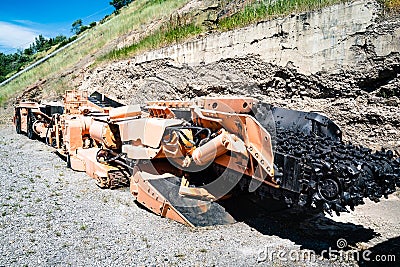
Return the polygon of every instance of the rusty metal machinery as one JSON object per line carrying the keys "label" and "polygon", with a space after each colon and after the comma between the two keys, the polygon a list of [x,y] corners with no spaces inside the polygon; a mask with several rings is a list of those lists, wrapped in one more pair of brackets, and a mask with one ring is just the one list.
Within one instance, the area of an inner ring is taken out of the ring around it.
{"label": "rusty metal machinery", "polygon": [[81,91],[67,91],[63,105],[40,105],[36,103],[20,103],[15,109],[14,122],[18,133],[26,133],[30,138],[39,137],[66,158],[68,166],[77,171],[83,171],[95,179],[100,188],[116,188],[130,185],[130,190],[136,201],[158,215],[192,226],[232,223],[236,220],[224,207],[224,200],[245,194],[250,194],[265,202],[267,198],[279,199],[288,206],[340,213],[363,203],[365,197],[375,201],[395,191],[395,187],[400,185],[400,160],[395,158],[391,151],[381,151],[373,152],[369,149],[344,143],[341,139],[341,132],[338,126],[323,114],[283,109],[246,97],[205,97],[189,101],[153,101],[142,107],[138,105],[124,105],[97,92],[91,95]]}

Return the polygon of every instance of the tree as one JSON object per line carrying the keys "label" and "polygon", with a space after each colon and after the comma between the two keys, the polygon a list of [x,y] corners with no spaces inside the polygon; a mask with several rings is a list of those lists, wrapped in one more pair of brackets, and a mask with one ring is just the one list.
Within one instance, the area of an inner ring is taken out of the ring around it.
{"label": "tree", "polygon": [[114,6],[115,10],[116,11],[117,11],[123,7],[131,3],[132,2],[134,1],[132,0],[114,0],[110,2],[110,5]]}
{"label": "tree", "polygon": [[81,31],[82,25],[83,27],[82,21],[83,20],[80,19],[76,20],[76,21],[72,23],[72,27],[71,32],[75,34],[79,34]]}
{"label": "tree", "polygon": [[29,56],[34,54],[35,51],[34,50],[32,47],[32,44],[30,47],[25,49],[24,52],[24,54]]}
{"label": "tree", "polygon": [[0,82],[4,81],[8,77],[13,73],[22,69],[26,66],[31,63],[36,59],[33,55],[39,52],[47,50],[56,45],[59,45],[59,47],[66,44],[74,39],[73,37],[69,38],[63,35],[59,35],[53,38],[46,39],[43,35],[39,35],[31,45],[27,48],[23,50],[18,50],[16,53],[7,55],[0,52]]}
{"label": "tree", "polygon": [[39,35],[39,36],[35,38],[35,47],[37,52],[38,52],[42,51],[46,49],[46,45],[47,41],[43,36],[44,35]]}
{"label": "tree", "polygon": [[58,44],[67,40],[67,37],[62,35],[59,35],[54,38],[54,43],[57,44]]}

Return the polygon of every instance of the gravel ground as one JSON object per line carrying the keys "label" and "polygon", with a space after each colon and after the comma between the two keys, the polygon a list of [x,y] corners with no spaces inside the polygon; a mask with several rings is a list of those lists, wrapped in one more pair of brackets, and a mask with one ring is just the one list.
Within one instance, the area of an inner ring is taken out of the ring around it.
{"label": "gravel ground", "polygon": [[[12,128],[1,124],[8,121],[13,108],[0,109],[0,175],[2,181],[0,188],[0,266],[215,266],[344,266],[371,265],[361,260],[347,260],[342,257],[336,260],[320,257],[327,248],[337,249],[337,240],[343,238],[347,241],[346,250],[356,252],[367,249],[372,252],[371,256],[395,254],[397,262],[385,263],[385,266],[400,266],[400,190],[376,204],[368,201],[353,212],[336,217],[327,217],[320,214],[305,214],[290,210],[270,212],[258,209],[251,210],[254,204],[245,199],[237,205],[237,214],[245,214],[238,223],[231,225],[193,228],[156,216],[135,204],[128,188],[116,190],[102,190],[96,187],[93,179],[84,174],[67,169],[65,162],[44,144],[15,134]],[[82,70],[92,58],[83,60],[69,72],[73,84],[83,89],[96,90],[112,95],[126,103],[142,103],[147,100],[176,98],[185,99],[206,95],[250,95],[279,106],[305,110],[323,111],[342,128],[345,140],[375,149],[385,147],[393,150],[400,157],[400,94],[399,54],[388,55],[384,60],[371,53],[371,68],[344,69],[337,73],[321,73],[305,76],[288,67],[283,68],[264,62],[257,56],[221,60],[212,64],[190,67],[163,59],[134,65],[127,60],[87,70],[82,81]],[[24,100],[59,99],[49,83],[45,83],[45,93],[40,87],[23,93]],[[293,257],[307,253],[315,254],[318,259],[293,261],[289,255]],[[370,30],[380,34],[386,22]],[[279,260],[277,252],[286,252]],[[398,27],[399,22],[390,25]]]}
{"label": "gravel ground", "polygon": [[[340,238],[345,238],[350,248],[357,250],[368,249],[375,253],[394,253],[400,261],[398,253],[400,230],[398,219],[400,215],[400,191],[378,204],[368,202],[351,213],[338,217],[329,218],[321,215],[299,214],[289,210],[258,213],[258,216],[245,216],[242,221],[231,225],[191,228],[157,216],[137,206],[127,188],[116,190],[102,190],[96,187],[93,180],[84,173],[75,172],[67,168],[65,162],[43,143],[30,140],[26,137],[17,135],[10,126],[2,126],[0,130],[0,173],[2,182],[0,186],[0,205],[1,209],[0,226],[0,266],[114,266],[118,265],[141,266],[290,266],[338,266],[364,264],[354,261],[320,259],[293,261],[285,256],[288,260],[278,260],[276,254],[271,261],[272,251],[283,251],[287,253],[316,253],[318,259],[323,251],[329,247],[336,249],[336,241]],[[261,252],[269,252],[267,257]]]}

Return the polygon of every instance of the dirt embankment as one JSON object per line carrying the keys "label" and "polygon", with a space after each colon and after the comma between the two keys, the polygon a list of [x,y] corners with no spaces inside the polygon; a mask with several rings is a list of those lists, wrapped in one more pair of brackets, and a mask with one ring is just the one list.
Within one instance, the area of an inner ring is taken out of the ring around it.
{"label": "dirt embankment", "polygon": [[[151,52],[132,59],[110,64],[86,71],[79,88],[91,91],[97,90],[112,95],[126,103],[142,103],[147,100],[164,99],[187,99],[199,96],[212,95],[250,95],[276,105],[297,109],[324,112],[341,126],[346,140],[358,144],[376,149],[383,147],[393,149],[400,156],[400,55],[398,43],[395,39],[399,36],[400,16],[383,17],[382,11],[375,1],[355,1],[354,3],[330,7],[325,10],[293,16],[271,22],[264,22],[245,29],[223,34],[209,35],[204,39],[177,46],[172,50],[167,48]],[[253,43],[234,43],[243,36],[243,42],[248,39],[246,34],[261,34],[264,30],[269,34]],[[197,54],[189,54],[199,49],[203,55],[217,55],[217,59],[209,58],[205,61],[196,59]],[[319,62],[325,57],[327,59],[319,66],[314,63],[312,68],[308,68],[306,63],[314,59]],[[280,55],[286,60],[289,52],[292,60],[285,61],[273,59]],[[225,48],[222,43],[214,43],[225,39],[231,40]],[[338,21],[336,14],[343,17],[347,21]],[[276,29],[280,30],[277,34],[269,35]],[[236,51],[241,51],[242,56],[235,56]],[[310,74],[309,69],[319,70]],[[145,58],[161,58],[146,61]],[[317,44],[310,43],[315,37]],[[302,59],[308,60],[302,65]]]}
{"label": "dirt embankment", "polygon": [[[183,50],[177,54],[169,55],[168,48],[150,52],[135,58],[105,65],[92,69],[82,68],[72,71],[68,75],[78,72],[73,81],[79,88],[91,91],[97,90],[114,96],[127,103],[142,103],[147,100],[164,99],[186,99],[207,95],[251,95],[276,105],[298,109],[324,112],[342,127],[346,140],[376,149],[383,147],[393,149],[400,156],[400,54],[397,50],[400,25],[400,16],[383,17],[382,11],[374,1],[355,1],[354,3],[325,9],[321,11],[296,15],[270,22],[264,22],[245,29],[222,34],[208,34],[204,40],[195,40],[181,46]],[[27,89],[23,96],[25,100],[39,101],[47,98],[52,100],[57,98],[54,93],[42,92],[42,87],[47,87],[46,83]],[[319,62],[324,55],[327,61],[322,64],[319,71],[312,73],[305,72],[301,65],[302,59],[310,60],[309,54]],[[205,44],[203,55],[211,54],[218,55],[218,59],[196,60],[196,54],[189,54]],[[250,44],[230,41],[227,47],[220,47],[213,42],[226,39],[236,40],[243,34],[243,40],[253,40]],[[198,1],[190,1],[182,12],[199,8],[203,5]],[[279,55],[286,59],[285,54],[292,54],[292,61],[274,60]],[[253,39],[252,33],[262,35],[263,31],[267,32],[265,38]],[[163,59],[143,61],[149,55]],[[335,13],[343,17],[348,22],[335,19]],[[9,121],[10,109],[6,117],[0,118],[2,122]],[[308,40],[318,39],[317,45],[310,45]],[[183,58],[187,61],[192,58],[191,64],[179,62]],[[244,50],[238,54],[247,54],[244,56],[234,56],[238,50]],[[214,6],[210,4],[208,9],[215,10]],[[277,34],[271,34],[278,28]],[[180,51],[179,44],[175,50]],[[235,6],[226,9],[234,10]],[[276,48],[268,49],[269,45]],[[270,54],[272,60],[268,60]]]}
{"label": "dirt embankment", "polygon": [[250,95],[276,105],[297,109],[315,111],[320,111],[328,115],[342,127],[346,139],[355,143],[374,148],[389,147],[400,152],[400,99],[396,96],[385,98],[377,95],[382,89],[398,91],[400,80],[396,73],[392,79],[388,79],[370,93],[361,86],[376,77],[374,73],[378,68],[386,69],[398,67],[400,62],[396,54],[392,59],[393,65],[377,63],[377,67],[368,74],[364,73],[364,80],[359,73],[343,72],[337,74],[321,73],[310,75],[301,74],[290,68],[283,68],[263,61],[257,56],[221,60],[215,63],[191,67],[178,64],[170,60],[159,60],[137,64],[132,64],[128,61],[117,63],[95,70],[87,75],[83,88],[91,90],[96,90],[113,95],[126,103],[142,103],[147,100],[162,99],[188,99],[199,96],[212,95]]}

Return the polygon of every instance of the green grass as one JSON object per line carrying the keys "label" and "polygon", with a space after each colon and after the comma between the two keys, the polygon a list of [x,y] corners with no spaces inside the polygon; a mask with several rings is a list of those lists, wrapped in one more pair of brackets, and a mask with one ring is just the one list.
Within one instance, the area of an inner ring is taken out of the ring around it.
{"label": "green grass", "polygon": [[[39,79],[46,79],[47,81],[43,87],[44,95],[49,92],[61,96],[65,90],[74,89],[71,75],[62,75],[75,67],[83,58],[90,62],[84,67],[92,68],[99,64],[104,64],[108,62],[127,58],[144,51],[183,41],[207,30],[196,24],[191,17],[194,14],[189,14],[181,18],[174,18],[173,14],[189,0],[136,0],[127,7],[121,9],[118,15],[113,14],[96,27],[89,29],[83,33],[84,37],[79,41],[39,66],[23,74],[11,82],[0,88],[0,106],[5,103],[9,103],[27,87],[33,84]],[[242,10],[228,17],[224,17],[218,22],[217,29],[221,31],[225,31],[245,26],[263,20],[285,15],[318,9],[331,5],[343,2],[347,2],[350,0],[269,0],[259,1],[253,0]],[[142,32],[146,30],[146,35],[133,44],[129,43],[121,48],[116,48],[114,43],[117,38],[123,39],[124,35],[137,31]],[[400,0],[380,0],[387,10],[400,10]],[[154,23],[152,29],[145,29],[150,23]]]}
{"label": "green grass", "polygon": [[0,105],[11,101],[26,88],[30,85],[34,84],[39,78],[48,80],[43,88],[45,92],[58,92],[62,93],[66,90],[74,88],[68,75],[62,75],[78,63],[85,58],[94,62],[99,55],[95,54],[108,46],[115,47],[112,43],[115,39],[136,30],[141,30],[144,26],[152,22],[169,18],[176,10],[184,5],[189,0],[136,0],[127,7],[123,8],[117,16],[112,15],[101,24],[81,34],[86,36],[79,41],[37,67],[27,72],[0,88]]}
{"label": "green grass", "polygon": [[191,36],[195,36],[203,31],[202,28],[191,23],[191,24],[180,26],[172,26],[165,29],[160,29],[142,39],[138,42],[132,45],[124,47],[120,49],[114,50],[100,58],[99,57],[99,62],[103,61],[116,60],[127,58],[132,56],[142,51],[158,48],[162,46],[171,44],[179,42]]}
{"label": "green grass", "polygon": [[381,0],[381,2],[383,1],[384,6],[386,10],[386,11],[393,12],[400,12],[400,0]]}
{"label": "green grass", "polygon": [[[218,24],[218,29],[224,31],[249,25],[260,20],[280,15],[285,15],[294,12],[306,11],[324,7],[330,5],[341,2],[345,2],[345,0],[285,0],[269,1],[268,0],[261,2],[254,2],[248,5],[241,11],[229,17],[221,19]],[[179,42],[196,35],[205,31],[205,29],[190,21],[185,23],[175,21],[170,19],[166,26],[160,28],[132,45],[111,51],[107,54],[99,58],[98,62],[124,59],[135,55],[143,51],[157,48]],[[188,19],[181,19],[181,21],[188,21]]]}
{"label": "green grass", "polygon": [[[242,27],[261,20],[271,18],[280,15],[286,15],[290,13],[308,11],[318,9],[327,6],[342,2],[348,2],[345,0],[279,0],[275,1],[269,0],[263,1],[253,1],[242,10],[229,17],[225,17],[218,22],[218,29],[222,31],[230,30],[236,28]],[[118,49],[113,50],[97,59],[97,63],[106,61],[119,60],[131,57],[139,53],[147,50],[154,49],[180,42],[204,32],[206,29],[196,24],[188,18],[190,14],[179,21],[175,21],[171,18],[168,23],[164,26],[151,33],[135,43],[131,45]],[[150,2],[163,2],[166,0],[154,0]]]}
{"label": "green grass", "polygon": [[229,30],[241,27],[243,27],[261,20],[270,19],[278,16],[287,15],[291,13],[298,13],[306,11],[310,11],[322,8],[331,5],[349,1],[343,0],[277,0],[275,1],[269,0],[259,2],[255,2],[247,6],[242,10],[232,15],[232,16],[223,18],[219,21],[218,26],[220,30]]}

